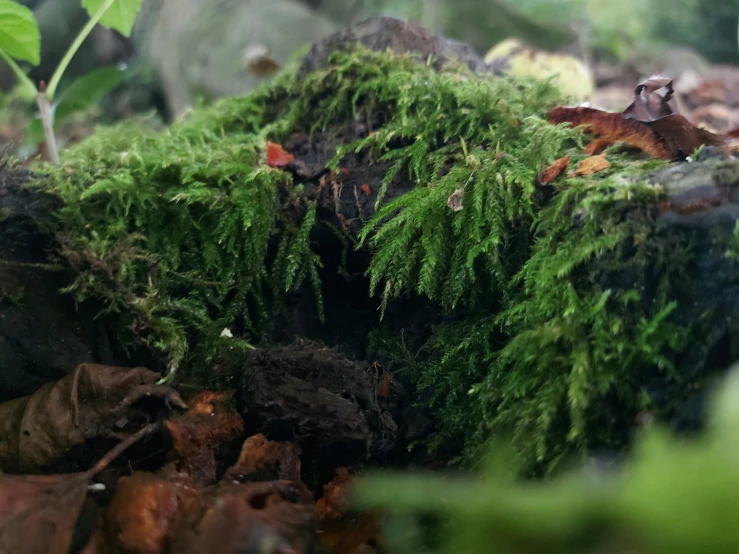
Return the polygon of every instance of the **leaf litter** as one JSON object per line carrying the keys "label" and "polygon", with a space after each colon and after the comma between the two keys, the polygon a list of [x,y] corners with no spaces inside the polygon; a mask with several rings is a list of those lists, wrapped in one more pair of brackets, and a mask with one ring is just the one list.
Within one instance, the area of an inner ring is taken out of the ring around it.
{"label": "leaf litter", "polygon": [[592,134],[596,138],[586,148],[585,153],[598,154],[611,144],[621,142],[641,150],[651,157],[668,160],[685,160],[701,146],[716,146],[726,158],[731,154],[726,137],[695,126],[684,116],[674,112],[671,102],[674,93],[672,79],[657,74],[635,86],[633,101],[623,112],[610,112],[585,106],[571,107],[558,107],[551,110],[548,115],[549,121],[554,124],[568,123],[572,126],[583,126],[585,132]]}

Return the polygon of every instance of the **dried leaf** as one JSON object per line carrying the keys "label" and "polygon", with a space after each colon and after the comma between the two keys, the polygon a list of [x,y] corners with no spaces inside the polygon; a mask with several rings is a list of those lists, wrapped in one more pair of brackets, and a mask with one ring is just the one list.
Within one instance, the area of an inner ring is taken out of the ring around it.
{"label": "dried leaf", "polygon": [[622,116],[626,119],[634,119],[641,122],[651,122],[673,114],[673,109],[667,104],[672,98],[674,92],[672,79],[658,75],[654,75],[647,80],[637,85],[634,91],[634,101],[624,111]]}
{"label": "dried leaf", "polygon": [[454,212],[460,212],[463,208],[462,203],[462,199],[464,192],[464,187],[456,190],[449,196],[447,204]]}
{"label": "dried leaf", "polygon": [[551,109],[548,115],[550,123],[554,124],[569,122],[573,127],[582,125],[586,126],[585,131],[591,133],[599,139],[601,145],[605,142],[611,143],[622,142],[640,149],[654,158],[665,159],[672,159],[676,155],[668,149],[660,135],[647,125],[632,119],[624,119],[620,113],[607,112],[591,108],[581,107],[572,108],[564,107]]}
{"label": "dried leaf", "polygon": [[69,552],[76,523],[87,493],[89,481],[125,450],[143,437],[161,429],[160,423],[153,423],[143,428],[120,443],[110,451],[87,472],[62,475],[0,475],[0,551],[4,554],[49,554]]}
{"label": "dried leaf", "polygon": [[605,154],[600,154],[602,155],[588,157],[582,160],[575,171],[570,173],[569,177],[589,175],[602,171],[610,167],[610,162],[606,159]]}
{"label": "dried leaf", "polygon": [[675,114],[646,124],[664,138],[664,142],[668,149],[683,157],[690,156],[699,146],[714,146],[720,149],[724,155],[728,155],[727,143],[720,137],[711,132],[694,126],[683,115]]}
{"label": "dried leaf", "polygon": [[216,462],[213,450],[221,445],[227,444],[244,434],[243,419],[236,410],[228,404],[233,393],[203,391],[190,401],[190,411],[165,423],[172,439],[178,470],[187,474],[200,486],[216,483]]}
{"label": "dried leaf", "polygon": [[557,179],[568,167],[570,159],[569,154],[564,157],[556,160],[543,172],[541,177],[539,180],[540,184],[545,185]]}
{"label": "dried leaf", "polygon": [[288,163],[295,159],[293,155],[284,150],[284,148],[279,144],[267,141],[267,162],[270,167],[284,167]]}
{"label": "dried leaf", "polygon": [[32,395],[0,405],[0,465],[6,471],[29,472],[48,466],[58,460],[72,447],[90,439],[126,436],[125,428],[139,428],[150,419],[150,414],[137,409],[136,403],[144,398],[162,398],[162,406],[171,403],[181,407],[186,406],[176,391],[169,387],[155,385],[161,374],[142,368],[128,368],[90,364],[80,364],[73,373],[56,382],[45,385]]}
{"label": "dried leaf", "polygon": [[0,475],[0,551],[4,554],[44,554],[69,552],[76,522],[87,493],[88,477],[84,472],[64,475]]}

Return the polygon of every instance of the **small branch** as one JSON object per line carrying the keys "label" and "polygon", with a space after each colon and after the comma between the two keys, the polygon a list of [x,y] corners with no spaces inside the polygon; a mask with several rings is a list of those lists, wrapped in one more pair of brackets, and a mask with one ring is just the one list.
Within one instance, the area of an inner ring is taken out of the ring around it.
{"label": "small branch", "polygon": [[40,114],[45,137],[51,161],[54,165],[59,165],[60,160],[53,127],[51,108],[50,102],[46,93],[47,91],[45,82],[41,81],[36,98]]}
{"label": "small branch", "polygon": [[113,448],[91,468],[85,474],[85,479],[90,480],[97,474],[103,470],[116,458],[124,451],[144,437],[154,433],[161,429],[161,425],[158,421],[144,427],[118,444]]}

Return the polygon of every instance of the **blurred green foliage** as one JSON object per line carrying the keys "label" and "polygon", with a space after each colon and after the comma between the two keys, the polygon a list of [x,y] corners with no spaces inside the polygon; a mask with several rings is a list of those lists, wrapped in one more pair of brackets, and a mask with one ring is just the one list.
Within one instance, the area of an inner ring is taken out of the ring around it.
{"label": "blurred green foliage", "polygon": [[357,489],[358,507],[380,508],[386,512],[386,534],[392,554],[414,552],[468,554],[484,552],[499,554],[667,554],[726,554],[739,552],[739,528],[736,524],[739,503],[739,370],[733,370],[715,398],[709,428],[699,439],[680,440],[655,427],[645,430],[639,439],[632,457],[616,472],[606,473],[579,472],[541,483],[524,483],[512,481],[499,461],[491,462],[482,475],[464,477],[397,474],[380,475],[361,480]]}
{"label": "blurred green foliage", "polygon": [[710,60],[717,62],[737,62],[737,20],[739,16],[739,0],[575,0],[499,0],[494,2],[475,0],[368,0],[362,3],[367,14],[381,12],[415,20],[432,29],[471,43],[483,51],[504,38],[516,36],[541,47],[562,47],[577,39],[583,46],[608,52],[621,59],[635,55],[657,53],[668,45],[692,48]]}

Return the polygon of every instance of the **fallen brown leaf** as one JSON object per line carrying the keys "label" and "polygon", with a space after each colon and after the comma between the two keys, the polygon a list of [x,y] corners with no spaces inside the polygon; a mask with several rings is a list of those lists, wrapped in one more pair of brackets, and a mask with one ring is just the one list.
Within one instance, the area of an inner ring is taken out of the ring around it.
{"label": "fallen brown leaf", "polygon": [[4,554],[44,554],[69,551],[76,522],[87,492],[88,479],[85,473],[62,475],[0,475],[0,551]]}
{"label": "fallen brown leaf", "polygon": [[288,152],[279,144],[267,141],[266,147],[267,155],[267,162],[270,167],[283,167],[290,161],[294,160],[294,156]]}
{"label": "fallen brown leaf", "polygon": [[162,429],[157,422],[143,428],[117,445],[87,472],[62,475],[0,475],[0,551],[4,554],[60,554],[69,552],[76,523],[87,493],[89,481],[128,447],[145,436]]}
{"label": "fallen brown leaf", "polygon": [[653,129],[642,123],[635,120],[624,119],[621,113],[607,112],[591,108],[583,107],[570,108],[566,107],[560,107],[550,110],[548,116],[550,122],[554,124],[569,122],[573,127],[582,125],[586,126],[584,130],[598,138],[601,146],[606,143],[610,144],[618,142],[623,142],[640,149],[652,157],[662,159],[671,159],[675,156],[665,145],[663,140]]}
{"label": "fallen brown leaf", "polygon": [[569,154],[564,157],[557,159],[543,172],[538,182],[542,185],[547,184],[557,179],[568,167],[570,159]]}
{"label": "fallen brown leaf", "polygon": [[610,162],[606,159],[605,154],[600,154],[602,155],[593,156],[583,159],[579,164],[577,169],[569,174],[569,177],[590,175],[604,170],[610,167]]}
{"label": "fallen brown leaf", "polygon": [[0,404],[0,466],[5,471],[28,472],[49,466],[63,456],[71,447],[96,438],[123,438],[129,435],[132,427],[136,429],[149,422],[150,414],[137,409],[137,403],[144,398],[160,398],[163,406],[171,403],[179,407],[187,406],[172,387],[155,385],[161,374],[142,368],[128,368],[91,364],[80,364],[73,373],[54,383],[49,383],[30,396]]}
{"label": "fallen brown leaf", "polygon": [[714,146],[719,148],[726,154],[728,151],[727,143],[720,137],[709,131],[694,126],[683,116],[678,114],[674,114],[647,124],[660,135],[664,138],[664,142],[669,150],[681,154],[686,157],[692,154],[695,150],[701,146]]}
{"label": "fallen brown leaf", "polygon": [[557,124],[568,122],[573,126],[584,125],[585,131],[594,135],[598,139],[586,147],[586,153],[600,153],[609,143],[622,142],[638,148],[655,158],[681,160],[689,156],[700,146],[716,146],[728,157],[731,153],[725,141],[722,137],[711,132],[694,126],[684,116],[674,113],[669,104],[673,94],[672,79],[660,76],[654,76],[635,87],[633,103],[622,113],[615,113],[583,107],[572,108],[562,107],[552,109],[549,113],[550,123]]}

